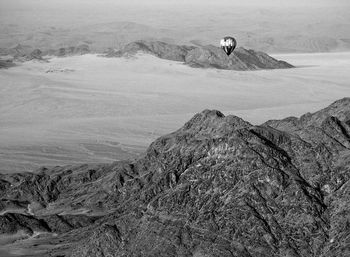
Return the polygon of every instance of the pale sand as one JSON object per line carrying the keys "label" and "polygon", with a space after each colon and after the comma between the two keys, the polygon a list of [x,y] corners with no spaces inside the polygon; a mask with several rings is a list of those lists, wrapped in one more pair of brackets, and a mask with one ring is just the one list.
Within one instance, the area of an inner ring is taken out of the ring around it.
{"label": "pale sand", "polygon": [[[136,58],[104,58],[93,55],[89,55],[61,58],[52,58],[49,63],[27,62],[18,67],[0,71],[0,171],[11,172],[32,169],[44,165],[69,164],[91,162],[106,162],[133,157],[142,152],[156,138],[179,128],[196,113],[206,109],[217,109],[227,114],[237,115],[255,124],[259,124],[269,119],[281,118],[292,115],[296,116],[322,108],[342,97],[350,96],[350,53],[330,53],[326,54],[299,54],[275,55],[280,59],[290,62],[299,67],[295,69],[239,72],[210,69],[194,69],[179,63],[160,59],[147,55],[140,55]],[[55,71],[50,73],[45,72],[49,70]]]}

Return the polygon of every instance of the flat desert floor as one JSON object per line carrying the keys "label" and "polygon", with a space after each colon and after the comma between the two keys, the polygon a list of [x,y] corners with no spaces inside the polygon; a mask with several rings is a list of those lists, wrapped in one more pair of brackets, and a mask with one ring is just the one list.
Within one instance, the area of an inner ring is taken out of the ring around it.
{"label": "flat desert floor", "polygon": [[238,72],[212,69],[195,69],[176,62],[164,60],[148,55],[139,55],[133,58],[106,58],[95,55],[89,55],[60,58],[52,58],[47,62],[30,61],[13,68],[0,71],[0,172],[9,172],[30,171],[42,166],[99,162],[106,162],[135,157],[143,152],[151,142],[161,135],[171,132],[179,128],[196,113],[206,109],[218,109],[224,113],[237,115],[255,124],[259,124],[267,120],[299,115],[321,109],[337,99],[350,95],[350,53],[326,53],[324,54],[293,54],[275,55],[275,57],[289,62],[298,67],[293,69]]}

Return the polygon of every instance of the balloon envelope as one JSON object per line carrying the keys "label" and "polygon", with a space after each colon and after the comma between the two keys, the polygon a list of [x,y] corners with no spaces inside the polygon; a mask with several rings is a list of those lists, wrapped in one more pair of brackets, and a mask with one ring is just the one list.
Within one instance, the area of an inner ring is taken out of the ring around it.
{"label": "balloon envelope", "polygon": [[231,37],[223,37],[225,38],[221,39],[220,44],[221,47],[225,52],[228,56],[233,52],[237,44],[235,38]]}

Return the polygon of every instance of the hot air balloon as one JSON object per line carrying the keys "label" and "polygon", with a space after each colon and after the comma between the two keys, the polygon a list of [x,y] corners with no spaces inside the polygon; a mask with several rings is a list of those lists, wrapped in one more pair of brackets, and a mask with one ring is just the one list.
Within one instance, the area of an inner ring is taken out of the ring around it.
{"label": "hot air balloon", "polygon": [[222,49],[224,50],[228,57],[231,53],[232,53],[235,48],[237,44],[236,40],[232,37],[223,37],[225,38],[221,39],[220,44]]}

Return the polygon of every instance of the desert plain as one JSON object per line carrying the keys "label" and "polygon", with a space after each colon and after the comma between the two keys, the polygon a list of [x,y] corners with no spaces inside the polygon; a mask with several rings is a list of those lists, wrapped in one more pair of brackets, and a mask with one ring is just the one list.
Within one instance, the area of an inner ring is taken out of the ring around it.
{"label": "desert plain", "polygon": [[107,58],[94,54],[61,58],[53,57],[44,62],[36,60],[25,62],[16,67],[0,71],[1,90],[0,99],[0,168],[2,172],[14,172],[34,170],[42,166],[50,166],[81,163],[108,162],[135,157],[143,152],[151,142],[161,135],[172,132],[183,125],[192,115],[205,109],[218,109],[228,114],[234,114],[254,124],[260,124],[268,120],[300,115],[318,110],[336,100],[350,94],[350,52],[334,53],[274,54],[275,58],[287,61],[296,67],[291,69],[251,71],[234,71],[211,69],[197,69],[186,66],[181,63],[162,59],[142,53],[130,58]]}

